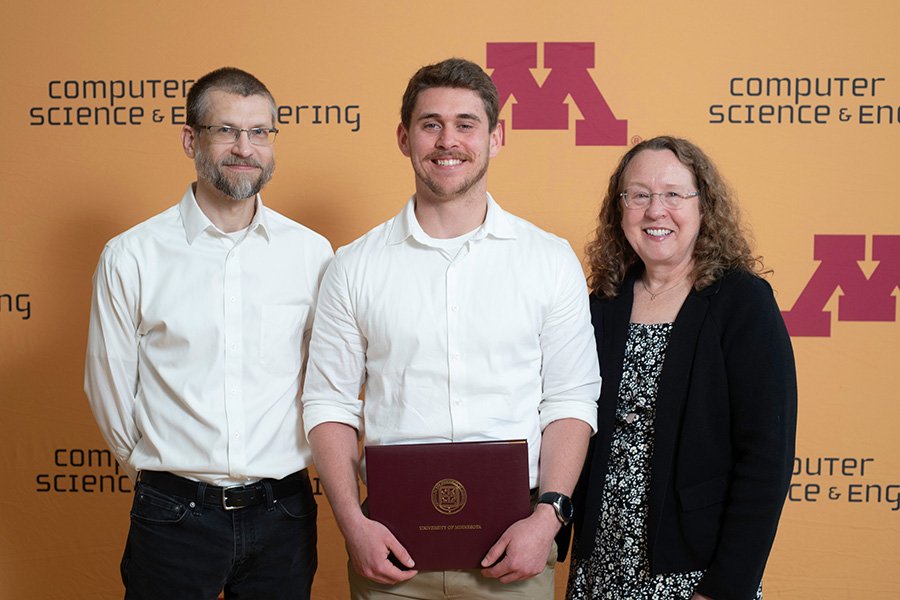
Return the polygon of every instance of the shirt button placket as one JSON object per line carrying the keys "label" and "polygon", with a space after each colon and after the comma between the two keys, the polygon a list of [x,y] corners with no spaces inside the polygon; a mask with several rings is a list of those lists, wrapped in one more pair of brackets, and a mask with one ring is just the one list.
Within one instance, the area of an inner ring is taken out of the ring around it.
{"label": "shirt button placket", "polygon": [[467,415],[463,405],[463,383],[465,379],[464,353],[460,341],[461,316],[459,306],[459,286],[460,268],[459,257],[449,265],[446,274],[446,307],[447,329],[448,379],[449,411],[451,416],[453,436],[455,439],[456,433],[465,429],[467,420]]}
{"label": "shirt button placket", "polygon": [[233,475],[244,471],[246,466],[246,454],[245,450],[242,394],[243,342],[243,297],[241,265],[239,246],[234,246],[225,257],[224,292],[224,323],[225,409],[227,426],[230,433],[228,447],[228,471]]}

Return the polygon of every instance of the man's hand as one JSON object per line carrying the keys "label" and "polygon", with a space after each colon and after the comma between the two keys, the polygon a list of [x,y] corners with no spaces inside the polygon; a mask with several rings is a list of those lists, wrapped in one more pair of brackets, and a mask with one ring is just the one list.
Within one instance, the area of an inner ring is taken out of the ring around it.
{"label": "man's hand", "polygon": [[358,461],[357,431],[349,425],[335,422],[326,422],[313,427],[308,436],[312,448],[314,461],[328,497],[339,528],[344,536],[352,566],[359,575],[380,583],[390,585],[410,579],[418,573],[414,570],[404,571],[398,568],[387,559],[391,552],[405,566],[412,568],[415,564],[409,554],[387,528],[381,524],[366,517],[360,507],[357,483]]}
{"label": "man's hand", "polygon": [[346,545],[353,567],[358,574],[379,583],[390,585],[411,579],[417,574],[416,570],[401,570],[387,558],[392,553],[405,567],[414,568],[414,562],[406,550],[384,525],[376,521],[362,517],[344,532]]}
{"label": "man's hand", "polygon": [[[513,524],[506,530],[488,552],[482,562],[484,568],[481,572],[484,577],[498,578],[502,584],[532,578],[541,573],[546,566],[554,537],[561,527],[552,507],[546,504],[539,504],[532,515]],[[503,559],[493,565],[502,555]]]}

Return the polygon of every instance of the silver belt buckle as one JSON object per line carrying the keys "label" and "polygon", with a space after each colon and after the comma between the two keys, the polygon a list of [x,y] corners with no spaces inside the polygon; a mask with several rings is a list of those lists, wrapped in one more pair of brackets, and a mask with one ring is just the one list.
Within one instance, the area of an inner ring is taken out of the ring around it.
{"label": "silver belt buckle", "polygon": [[224,510],[228,511],[243,508],[242,506],[229,506],[227,502],[227,493],[231,490],[233,490],[245,487],[246,486],[240,485],[223,488],[222,493],[222,503]]}

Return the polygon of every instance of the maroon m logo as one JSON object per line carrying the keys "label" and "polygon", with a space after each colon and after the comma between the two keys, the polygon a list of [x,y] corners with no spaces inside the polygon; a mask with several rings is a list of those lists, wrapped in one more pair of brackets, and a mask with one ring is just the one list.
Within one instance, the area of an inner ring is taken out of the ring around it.
{"label": "maroon m logo", "polygon": [[791,309],[782,313],[791,336],[830,336],[831,313],[823,309],[839,287],[842,292],[838,304],[838,321],[896,321],[896,299],[893,295],[895,288],[900,287],[900,235],[873,235],[872,260],[880,262],[868,279],[857,263],[865,258],[865,235],[815,235],[814,240],[814,260],[822,261]]}
{"label": "maroon m logo", "polygon": [[617,120],[588,71],[595,65],[593,43],[561,43],[549,42],[544,44],[544,67],[551,70],[542,86],[538,84],[530,70],[537,67],[537,43],[487,43],[487,67],[494,70],[491,76],[499,92],[499,103],[501,108],[512,95],[516,102],[512,109],[511,128],[516,129],[569,129],[569,108],[565,101],[569,95],[585,118],[576,121],[575,145],[627,145],[627,120]]}

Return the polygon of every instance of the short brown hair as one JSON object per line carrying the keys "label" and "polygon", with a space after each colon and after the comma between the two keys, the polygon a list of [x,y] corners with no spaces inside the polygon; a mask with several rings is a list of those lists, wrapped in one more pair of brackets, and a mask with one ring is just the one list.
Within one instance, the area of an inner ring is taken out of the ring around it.
{"label": "short brown hair", "polygon": [[401,112],[401,121],[404,127],[408,129],[411,123],[412,113],[419,94],[426,89],[442,87],[469,89],[478,93],[482,100],[488,119],[490,132],[495,129],[499,121],[499,104],[497,88],[491,79],[479,65],[461,58],[450,58],[438,63],[422,67],[411,78],[402,99]]}
{"label": "short brown hair", "polygon": [[592,240],[588,242],[585,252],[588,269],[588,284],[592,292],[610,298],[615,297],[627,272],[641,261],[627,240],[621,225],[623,214],[621,198],[623,173],[636,155],[645,150],[669,150],[692,172],[698,185],[701,221],[698,237],[693,251],[694,271],[694,289],[704,289],[728,270],[740,269],[759,275],[771,272],[765,269],[761,256],[754,255],[751,250],[749,233],[741,223],[739,208],[730,189],[712,162],[701,149],[688,140],[667,136],[660,136],[636,144],[623,156],[610,179],[607,191],[600,208],[597,227]]}
{"label": "short brown hair", "polygon": [[276,106],[274,98],[264,84],[253,75],[240,69],[232,67],[223,67],[206,74],[198,79],[191,87],[187,94],[186,107],[186,124],[192,127],[202,124],[205,114],[208,109],[208,95],[210,91],[217,90],[246,97],[256,95],[263,96],[270,101],[272,108],[272,118],[274,127]]}

